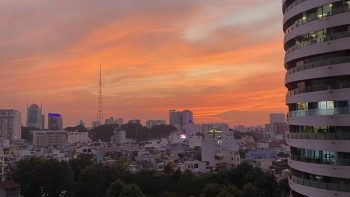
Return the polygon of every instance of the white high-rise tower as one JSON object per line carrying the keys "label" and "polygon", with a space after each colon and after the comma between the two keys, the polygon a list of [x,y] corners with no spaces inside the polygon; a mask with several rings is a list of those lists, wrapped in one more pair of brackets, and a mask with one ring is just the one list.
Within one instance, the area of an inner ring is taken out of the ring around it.
{"label": "white high-rise tower", "polygon": [[350,0],[283,0],[283,29],[285,33],[284,43],[285,57],[284,65],[287,72],[285,80],[285,84],[288,89],[286,100],[289,110],[287,119],[290,131],[287,141],[291,148],[291,155],[289,161],[291,172],[289,179],[289,184],[292,190],[291,195],[295,197],[303,196],[326,197],[334,196],[341,197],[350,197],[350,191],[350,9]]}

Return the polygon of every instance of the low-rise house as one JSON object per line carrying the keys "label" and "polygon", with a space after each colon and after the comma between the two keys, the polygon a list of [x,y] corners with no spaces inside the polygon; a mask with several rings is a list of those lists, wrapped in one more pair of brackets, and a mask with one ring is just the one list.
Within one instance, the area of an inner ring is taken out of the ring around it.
{"label": "low-rise house", "polygon": [[85,145],[83,146],[77,147],[75,150],[75,157],[78,157],[80,155],[96,155],[97,150],[93,147]]}
{"label": "low-rise house", "polygon": [[183,164],[182,168],[180,169],[184,170],[182,171],[189,170],[193,173],[205,173],[207,168],[207,162],[195,160],[191,161],[185,161]]}
{"label": "low-rise house", "polygon": [[15,182],[15,181],[10,180],[6,180],[4,181],[0,181],[0,197],[23,197],[20,194],[20,185]]}

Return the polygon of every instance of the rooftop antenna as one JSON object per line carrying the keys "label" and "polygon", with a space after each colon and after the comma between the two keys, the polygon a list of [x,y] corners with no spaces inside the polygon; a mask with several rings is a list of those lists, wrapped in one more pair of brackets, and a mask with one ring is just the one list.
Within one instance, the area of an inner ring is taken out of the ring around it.
{"label": "rooftop antenna", "polygon": [[100,64],[99,77],[99,89],[98,94],[99,92],[98,99],[98,109],[97,118],[100,123],[102,122],[103,116],[102,101],[102,67]]}

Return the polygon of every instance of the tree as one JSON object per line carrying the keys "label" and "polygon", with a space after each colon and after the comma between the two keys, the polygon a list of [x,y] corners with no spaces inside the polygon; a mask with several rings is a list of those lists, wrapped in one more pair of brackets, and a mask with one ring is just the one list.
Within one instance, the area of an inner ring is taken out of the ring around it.
{"label": "tree", "polygon": [[77,179],[79,176],[82,170],[87,167],[90,166],[94,165],[94,164],[90,155],[79,155],[77,159],[72,159],[68,162],[74,173],[75,181],[77,181]]}
{"label": "tree", "polygon": [[88,166],[81,171],[77,180],[75,187],[74,196],[81,196],[81,194],[84,194],[84,197],[88,197],[103,196],[105,195],[110,185],[113,181],[117,179],[117,174],[114,168],[110,166],[104,166],[100,164],[94,164],[96,165],[92,165]]}
{"label": "tree", "polygon": [[127,171],[130,164],[132,163],[130,159],[126,157],[124,157],[119,159],[113,163],[113,167],[116,171],[119,176],[120,176],[124,175]]}
{"label": "tree", "polygon": [[164,172],[166,175],[170,175],[170,174],[174,173],[174,169],[172,168],[171,164],[166,164],[164,168]]}
{"label": "tree", "polygon": [[288,180],[289,179],[285,178],[281,180],[280,179],[279,186],[281,192],[281,196],[283,197],[285,197],[289,196],[290,190],[289,183],[288,185]]}
{"label": "tree", "polygon": [[[241,192],[242,192],[241,196],[244,197],[258,197],[259,195],[259,193],[257,187],[250,183],[246,184],[245,184],[242,189]],[[262,194],[261,196],[263,196]]]}
{"label": "tree", "polygon": [[273,175],[264,172],[247,164],[243,164],[232,170],[196,175],[188,171],[182,173],[180,169],[173,172],[158,174],[145,171],[134,174],[126,173],[125,169],[128,165],[130,161],[121,159],[112,166],[94,163],[88,158],[73,159],[68,162],[60,161],[38,157],[30,157],[16,162],[10,169],[8,178],[18,182],[21,186],[21,194],[26,197],[49,196],[61,196],[78,197],[82,196],[87,197],[104,196],[111,197],[155,196],[169,197],[182,196],[192,196],[241,197],[286,197],[289,193],[289,188],[287,179],[283,180],[278,183]]}
{"label": "tree", "polygon": [[76,125],[78,126],[71,127],[67,127],[63,130],[70,132],[77,132],[75,131],[80,132],[87,132],[88,130],[82,125]]}
{"label": "tree", "polygon": [[131,185],[127,185],[123,187],[123,189],[120,194],[119,197],[145,197],[145,196],[141,190],[138,186],[134,184],[129,184]]}
{"label": "tree", "polygon": [[111,184],[111,185],[107,191],[107,197],[119,197],[119,196],[123,190],[123,189],[126,185],[125,182],[124,182],[119,179],[115,181]]}
{"label": "tree", "polygon": [[101,125],[89,131],[89,135],[90,137],[93,141],[100,140],[104,141],[105,142],[110,142],[113,135],[114,131],[117,126],[118,125]]}
{"label": "tree", "polygon": [[203,193],[206,197],[210,197],[215,196],[219,194],[221,190],[221,186],[219,184],[215,183],[208,183],[203,189],[202,191]]}
{"label": "tree", "polygon": [[263,174],[259,177],[257,177],[255,183],[254,181],[254,186],[257,187],[260,196],[279,197],[281,196],[281,192],[279,188],[279,186],[274,176],[270,174],[265,174],[267,173]]}
{"label": "tree", "polygon": [[197,196],[201,193],[201,191],[205,186],[207,183],[207,181],[205,177],[201,176],[195,176],[191,171],[187,170],[186,171],[182,173],[180,178],[178,181],[178,192],[182,194],[182,196],[188,196],[192,195]]}
{"label": "tree", "polygon": [[240,157],[242,160],[245,159],[246,155],[246,152],[244,150],[240,149],[239,151]]}
{"label": "tree", "polygon": [[226,187],[222,190],[221,191],[216,197],[238,197],[239,195],[239,189],[235,188],[237,187],[231,186],[227,186],[229,187]]}
{"label": "tree", "polygon": [[30,158],[19,160],[15,165],[10,168],[9,174],[9,178],[14,180],[21,185],[21,192],[24,196],[28,197],[47,196],[59,196],[63,193],[68,193],[72,190],[72,186],[74,181],[74,177],[73,172],[69,165],[65,162],[61,162],[56,160],[37,157],[30,157]]}

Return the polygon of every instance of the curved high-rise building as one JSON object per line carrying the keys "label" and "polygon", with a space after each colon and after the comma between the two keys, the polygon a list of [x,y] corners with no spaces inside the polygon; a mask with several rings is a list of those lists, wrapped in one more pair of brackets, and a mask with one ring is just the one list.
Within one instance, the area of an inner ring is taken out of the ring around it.
{"label": "curved high-rise building", "polygon": [[289,160],[290,171],[289,184],[292,190],[291,195],[295,197],[303,196],[326,197],[350,197],[350,8],[350,0],[283,0],[283,29],[285,33],[284,43],[285,55],[284,67],[287,71],[285,80],[285,84],[288,89],[286,100],[289,109],[288,120],[290,130],[287,141],[291,148],[291,154]]}

